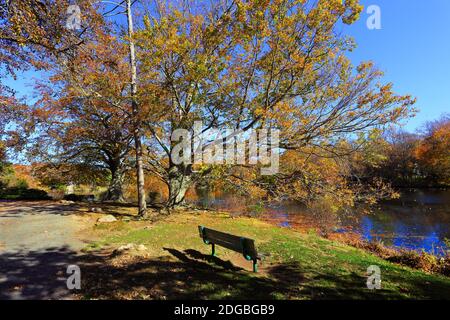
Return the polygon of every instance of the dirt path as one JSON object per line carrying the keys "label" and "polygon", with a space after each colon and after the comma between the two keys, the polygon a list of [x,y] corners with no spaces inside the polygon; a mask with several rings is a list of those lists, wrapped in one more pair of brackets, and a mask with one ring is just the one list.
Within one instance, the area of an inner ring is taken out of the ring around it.
{"label": "dirt path", "polygon": [[71,292],[67,289],[66,282],[67,276],[66,272],[68,264],[76,264],[80,250],[87,244],[79,237],[79,232],[85,227],[88,220],[80,217],[76,207],[55,202],[0,202],[0,299],[56,299],[71,298]]}

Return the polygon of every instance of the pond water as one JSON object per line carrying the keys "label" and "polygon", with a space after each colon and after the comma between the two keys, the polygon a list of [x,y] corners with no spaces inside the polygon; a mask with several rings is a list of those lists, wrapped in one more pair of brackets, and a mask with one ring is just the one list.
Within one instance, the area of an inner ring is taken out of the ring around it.
{"label": "pond water", "polygon": [[[427,252],[442,255],[447,249],[445,239],[450,239],[450,190],[426,189],[402,190],[400,199],[383,202],[369,214],[352,212],[331,217],[327,215],[313,214],[300,205],[289,203],[274,204],[263,208],[263,218],[284,227],[324,227],[340,233],[350,232],[358,234],[365,240],[374,241],[382,241],[385,245],[395,247]],[[217,200],[213,201],[215,206],[225,210],[229,204],[226,200]]]}
{"label": "pond water", "polygon": [[360,234],[365,240],[380,240],[385,244],[390,246],[429,252],[440,255],[444,253],[447,248],[445,243],[445,239],[450,239],[450,190],[406,190],[402,191],[400,199],[384,202],[369,215],[362,215],[354,219],[342,219],[340,232],[346,232],[345,227]]}

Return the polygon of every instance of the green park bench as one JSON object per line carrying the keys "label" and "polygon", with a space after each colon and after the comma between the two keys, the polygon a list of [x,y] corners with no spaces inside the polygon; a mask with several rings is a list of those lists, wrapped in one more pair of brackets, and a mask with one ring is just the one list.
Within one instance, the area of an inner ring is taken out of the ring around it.
{"label": "green park bench", "polygon": [[215,244],[237,252],[241,253],[247,261],[253,261],[253,271],[258,272],[257,265],[258,260],[261,260],[261,255],[258,254],[254,244],[254,240],[244,237],[237,236],[210,229],[199,225],[199,233],[201,238],[203,239],[204,243],[212,246],[212,256],[215,256]]}

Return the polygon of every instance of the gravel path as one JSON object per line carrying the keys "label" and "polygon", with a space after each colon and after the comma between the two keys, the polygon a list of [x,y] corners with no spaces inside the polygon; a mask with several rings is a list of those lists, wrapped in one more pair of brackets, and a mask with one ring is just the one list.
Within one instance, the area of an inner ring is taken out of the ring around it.
{"label": "gravel path", "polygon": [[67,272],[67,265],[76,264],[80,249],[86,245],[77,235],[84,225],[73,206],[52,202],[0,202],[0,299],[60,299],[71,298],[71,293],[66,287]]}

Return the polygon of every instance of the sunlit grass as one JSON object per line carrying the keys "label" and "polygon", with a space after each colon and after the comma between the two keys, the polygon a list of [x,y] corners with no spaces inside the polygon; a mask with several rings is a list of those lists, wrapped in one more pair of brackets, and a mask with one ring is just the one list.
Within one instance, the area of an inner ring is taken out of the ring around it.
{"label": "sunlit grass", "polygon": [[[103,233],[108,232],[104,239],[95,244],[96,248],[104,246],[117,246],[130,243],[146,245],[150,257],[168,256],[167,248],[183,251],[189,249],[196,250],[206,255],[210,253],[210,247],[204,244],[198,234],[197,226],[202,225],[222,231],[255,239],[258,249],[265,257],[259,274],[252,274],[250,266],[244,271],[221,270],[220,274],[223,279],[229,278],[230,283],[237,282],[242,286],[253,279],[265,279],[273,282],[274,289],[269,298],[309,299],[342,298],[397,299],[401,298],[438,299],[450,298],[450,279],[443,276],[429,274],[391,263],[362,250],[340,243],[325,239],[313,233],[300,233],[290,229],[276,227],[256,219],[246,218],[232,218],[225,213],[177,213],[153,224],[146,222],[118,222],[98,227]],[[211,292],[209,296],[203,297],[208,299],[234,297],[246,290],[235,288],[224,288],[222,284],[217,284],[210,280],[205,282],[193,283],[183,290],[190,294],[194,294],[196,290]],[[371,265],[378,265],[382,272],[382,289],[373,291],[366,288],[367,268]],[[218,246],[217,251],[220,259],[245,266],[245,260],[236,253]]]}

